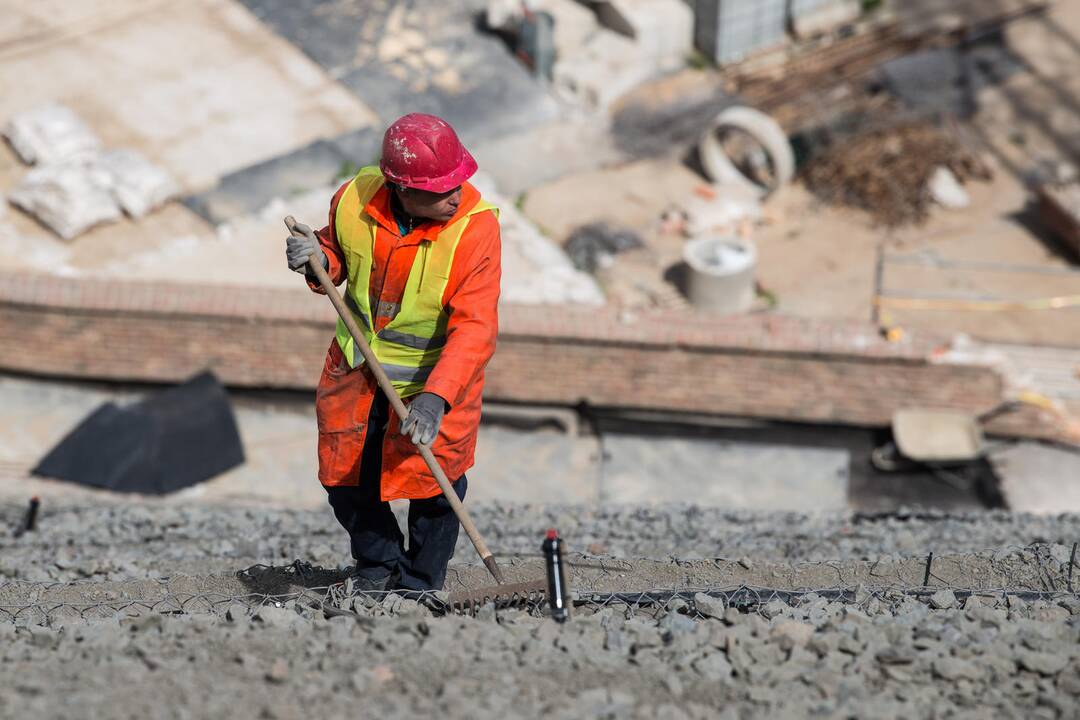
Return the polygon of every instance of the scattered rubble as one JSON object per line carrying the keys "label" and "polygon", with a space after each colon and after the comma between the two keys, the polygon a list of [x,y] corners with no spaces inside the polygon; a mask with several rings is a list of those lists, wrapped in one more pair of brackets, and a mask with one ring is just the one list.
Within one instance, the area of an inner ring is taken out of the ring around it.
{"label": "scattered rubble", "polygon": [[741,234],[746,226],[762,220],[763,212],[759,191],[751,188],[745,183],[730,185],[716,185],[706,186],[682,203],[681,211],[684,217],[684,223],[680,229],[688,238],[707,234]]}
{"label": "scattered rubble", "polygon": [[654,75],[682,68],[691,54],[694,23],[694,12],[685,0],[603,0],[591,3],[595,7],[600,25],[634,40],[640,56],[644,57],[652,66]]}

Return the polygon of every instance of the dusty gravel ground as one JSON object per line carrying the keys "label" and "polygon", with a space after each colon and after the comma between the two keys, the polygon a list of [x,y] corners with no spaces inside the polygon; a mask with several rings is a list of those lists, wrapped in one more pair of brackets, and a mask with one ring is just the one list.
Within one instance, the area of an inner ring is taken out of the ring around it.
{"label": "dusty gravel ground", "polygon": [[[473,508],[480,525],[515,580],[536,576],[538,540],[547,526],[558,526],[575,550],[572,582],[579,603],[572,621],[560,627],[533,607],[481,607],[475,616],[441,615],[436,601],[354,594],[341,582],[347,544],[328,513],[147,504],[63,506],[52,500],[35,531],[15,538],[12,530],[23,508],[0,505],[0,716],[53,718],[290,718],[342,713],[365,716],[620,718],[893,717],[1077,717],[1080,709],[1080,597],[1071,591],[1080,516],[1037,517],[998,513],[953,516],[923,512],[884,516],[729,513],[690,506],[623,507],[595,513],[572,507],[492,506]],[[475,587],[488,582],[463,543],[446,589]],[[327,607],[353,615],[327,618]]]}

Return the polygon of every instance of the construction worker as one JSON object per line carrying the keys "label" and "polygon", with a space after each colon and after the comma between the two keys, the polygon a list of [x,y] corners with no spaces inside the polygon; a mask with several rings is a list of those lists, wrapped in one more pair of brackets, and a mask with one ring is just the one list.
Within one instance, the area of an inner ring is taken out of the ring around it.
{"label": "construction worker", "polygon": [[[355,580],[363,590],[398,589],[416,591],[441,588],[458,536],[460,524],[414,444],[429,444],[460,498],[464,500],[478,432],[485,367],[495,348],[500,277],[500,236],[497,212],[467,181],[478,167],[449,124],[433,115],[409,114],[395,121],[384,135],[380,166],[366,167],[337,191],[330,204],[329,224],[314,234],[302,225],[285,241],[289,268],[302,272],[311,256],[321,262],[335,285],[348,280],[345,301],[408,408],[407,420],[400,424],[341,320],[328,351],[316,394],[319,476],[336,517],[350,535]],[[408,498],[408,550],[388,501]],[[311,290],[322,292],[311,274],[306,276]]]}

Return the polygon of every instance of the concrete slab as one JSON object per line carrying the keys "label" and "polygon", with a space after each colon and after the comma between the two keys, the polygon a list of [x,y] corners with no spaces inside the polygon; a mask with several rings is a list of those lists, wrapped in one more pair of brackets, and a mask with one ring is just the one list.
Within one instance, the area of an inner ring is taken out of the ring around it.
{"label": "concrete slab", "polygon": [[[317,483],[315,422],[313,410],[290,404],[289,409],[265,403],[254,404],[232,398],[246,457],[244,464],[207,482],[184,490],[170,497],[177,500],[273,502],[293,507],[317,507],[325,502],[325,493]],[[44,383],[0,375],[0,495],[87,496],[104,494],[69,483],[28,477],[29,469],[57,442],[99,405],[109,400],[122,404],[138,400],[142,392],[107,386]]]}
{"label": "concrete slab", "polygon": [[276,198],[292,197],[314,188],[332,186],[361,167],[372,163],[379,157],[382,133],[373,128],[364,128],[330,140],[320,140],[291,152],[226,175],[214,188],[186,197],[183,203],[211,223],[218,224],[259,211]]}
{"label": "concrete slab", "polygon": [[[819,449],[705,440],[660,439],[618,434],[605,435],[602,446],[595,437],[571,435],[553,430],[525,430],[486,424],[481,426],[476,465],[470,474],[469,502],[652,503],[689,501],[732,508],[815,510],[843,509],[846,505],[848,451],[841,449]],[[234,395],[232,399],[247,458],[245,464],[210,481],[169,497],[170,502],[233,502],[276,505],[294,508],[317,508],[325,505],[325,494],[317,480],[316,427],[311,401],[303,397]],[[0,376],[0,497],[102,495],[70,484],[27,477],[29,468],[88,413],[107,400],[124,403],[136,400],[142,391],[102,385],[52,383]]]}
{"label": "concrete slab", "polygon": [[634,39],[640,53],[651,59],[656,70],[663,72],[677,70],[685,65],[693,49],[694,29],[694,12],[685,0],[608,0],[603,2],[594,3],[600,23],[604,26]]}
{"label": "concrete slab", "polygon": [[133,252],[126,258],[95,268],[95,274],[122,277],[131,272],[144,279],[152,278],[176,281],[211,282],[237,286],[239,292],[246,286],[293,288],[298,292],[308,292],[302,277],[286,268],[284,250],[287,233],[282,219],[289,214],[318,229],[327,223],[330,199],[338,184],[332,184],[283,198],[275,199],[255,213],[236,217],[205,234],[173,236],[151,248]]}
{"label": "concrete slab", "polygon": [[1080,511],[1080,452],[1032,443],[1020,443],[995,452],[991,456],[991,462],[1001,481],[1001,489],[1008,508],[1014,511],[1050,515]]}
{"label": "concrete slab", "polygon": [[522,210],[558,242],[564,241],[576,227],[598,221],[620,224],[641,231],[647,231],[654,227],[662,211],[692,194],[695,187],[706,184],[703,178],[676,161],[668,159],[646,159],[574,174],[531,188],[523,199]]}
{"label": "concrete slab", "polygon": [[288,42],[276,36],[234,0],[197,0],[181,3],[115,0],[104,5],[45,0],[32,3],[0,0],[0,83],[6,90],[0,98],[0,119],[47,101],[60,101],[72,107],[110,147],[131,147],[168,169],[188,191],[208,186],[223,174],[307,144],[320,137],[332,136],[373,122],[372,111]]}
{"label": "concrete slab", "polygon": [[475,143],[470,148],[482,171],[494,177],[503,193],[512,199],[533,188],[563,177],[625,162],[627,155],[615,146],[606,116],[565,113],[560,119],[527,130]]}
{"label": "concrete slab", "polygon": [[681,500],[734,509],[761,508],[793,511],[810,508],[817,510],[841,510],[847,507],[849,454],[844,450],[785,447],[686,439],[649,439],[618,435],[605,437],[603,444],[606,460],[600,474],[600,502],[650,503],[656,501],[659,494],[670,500]]}
{"label": "concrete slab", "polygon": [[662,213],[692,195],[695,188],[705,184],[702,178],[678,162],[662,159],[650,159],[574,174],[531,189],[523,198],[522,207],[528,217],[562,246],[574,229],[595,221],[634,231],[645,240],[645,247],[618,255],[614,265],[598,273],[598,279],[610,303],[620,308],[661,307],[673,309],[685,307],[685,300],[665,277],[666,271],[682,261],[683,237],[663,233],[659,221]]}
{"label": "concrete slab", "polygon": [[644,53],[635,41],[609,30],[600,30],[574,51],[560,57],[555,63],[553,69],[553,85],[561,97],[574,104],[593,112],[603,112],[620,97],[638,85],[657,74],[658,70],[653,59]]}
{"label": "concrete slab", "polygon": [[[11,210],[0,222],[0,267],[8,269],[25,269],[68,275],[103,273],[126,278],[137,273],[130,261],[144,254],[152,255],[179,241],[191,243],[194,239],[213,237],[212,230],[205,221],[178,203],[172,203],[138,220],[123,220],[113,224],[94,228],[69,243],[61,240],[21,212]],[[172,277],[168,265],[157,268],[158,277]]]}
{"label": "concrete slab", "polygon": [[[871,318],[874,272],[879,244],[887,255],[923,259],[920,264],[886,262],[881,289],[898,296],[1003,299],[1039,298],[1080,293],[1080,273],[1069,273],[1069,263],[1029,229],[1023,219],[1029,196],[1022,182],[1002,171],[993,182],[966,185],[972,201],[967,209],[950,211],[935,207],[925,225],[886,231],[873,226],[865,214],[844,208],[823,206],[797,184],[770,199],[765,208],[767,223],[754,231],[759,253],[759,279],[777,297],[779,312],[818,317]],[[1070,321],[1078,314],[1076,309],[987,312],[893,307],[885,311],[891,324],[948,334],[965,333],[989,342],[1080,346],[1080,323]],[[969,269],[934,265],[935,261],[973,264]]]}
{"label": "concrete slab", "polygon": [[289,39],[375,110],[383,126],[407,112],[427,112],[442,115],[466,141],[485,139],[540,124],[558,115],[554,100],[499,39],[477,30],[477,19],[484,7],[483,0],[452,0],[435,4],[410,0],[370,3],[331,3],[309,0],[282,3],[271,0],[243,0],[244,4],[281,35]]}

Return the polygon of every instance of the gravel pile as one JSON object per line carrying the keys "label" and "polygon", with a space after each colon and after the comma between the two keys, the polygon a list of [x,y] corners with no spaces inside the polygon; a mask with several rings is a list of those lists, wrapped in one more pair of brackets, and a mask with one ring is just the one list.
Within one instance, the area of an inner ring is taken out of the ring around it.
{"label": "gravel pile", "polygon": [[[1080,516],[1042,518],[1010,514],[865,516],[732,513],[687,506],[593,510],[575,507],[492,506],[472,508],[483,532],[502,553],[535,553],[542,530],[555,525],[597,564],[574,568],[608,590],[648,588],[646,579],[684,577],[725,586],[747,581],[802,588],[809,579],[861,588],[854,596],[804,592],[747,602],[730,593],[703,594],[692,589],[645,603],[596,596],[562,627],[527,609],[482,606],[475,617],[438,616],[423,604],[393,595],[338,597],[337,606],[360,617],[327,617],[309,594],[273,602],[229,599],[260,576],[304,577],[285,568],[296,558],[331,569],[347,559],[346,543],[329,513],[145,503],[64,506],[53,501],[43,509],[36,532],[13,536],[22,506],[0,505],[0,605],[22,597],[48,604],[69,596],[117,605],[98,620],[53,612],[46,620],[29,612],[0,624],[0,716],[129,718],[290,718],[342,713],[381,716],[613,718],[918,717],[997,717],[1066,718],[1080,716],[1080,597],[1069,590]],[[187,603],[179,613],[127,602],[155,591],[178,593],[217,592],[218,603]],[[900,594],[886,587],[921,585],[924,555],[936,555],[932,592]],[[992,572],[1003,569],[1030,592],[1003,596]],[[245,577],[235,572],[258,563],[276,566]],[[462,544],[458,560],[473,562],[472,551]],[[863,588],[881,574],[883,589]],[[989,591],[970,594],[979,581]]]}
{"label": "gravel pile", "polygon": [[326,619],[288,607],[265,607],[252,614],[238,606],[223,615],[147,616],[122,621],[72,622],[52,627],[0,626],[0,662],[9,681],[0,686],[0,715],[36,717],[307,717],[360,712],[365,716],[620,718],[755,718],[801,716],[883,718],[932,717],[1074,718],[1080,710],[1080,629],[1071,608],[1045,603],[999,608],[980,601],[939,609],[913,602],[865,612],[843,604],[809,600],[798,608],[772,607],[759,616],[704,603],[702,620],[677,600],[657,618],[625,608],[609,608],[561,626],[517,611],[473,617],[424,618],[417,609],[367,626],[346,618]]}

